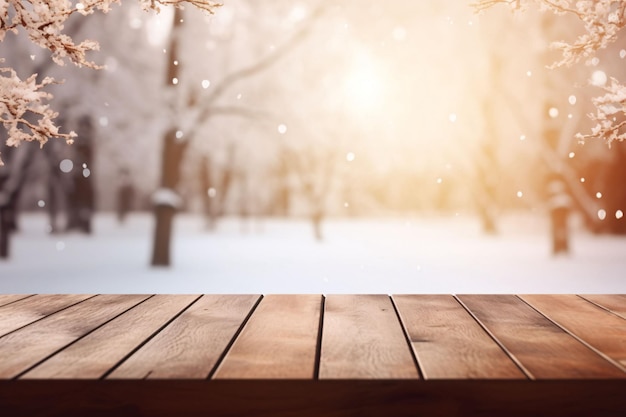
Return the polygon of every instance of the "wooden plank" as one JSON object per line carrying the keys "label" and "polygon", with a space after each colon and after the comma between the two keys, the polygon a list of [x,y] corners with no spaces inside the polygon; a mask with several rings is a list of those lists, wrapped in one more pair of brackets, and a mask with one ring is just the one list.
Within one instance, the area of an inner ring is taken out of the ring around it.
{"label": "wooden plank", "polygon": [[622,294],[615,294],[605,295],[596,294],[592,295],[580,295],[587,300],[603,307],[615,314],[625,319],[626,319],[626,295]]}
{"label": "wooden plank", "polygon": [[0,378],[13,378],[44,359],[111,319],[145,299],[147,295],[99,295],[43,319],[0,338]]}
{"label": "wooden plank", "polygon": [[458,297],[483,324],[523,366],[535,379],[624,378],[624,373],[555,325],[516,296],[512,295],[466,295]]}
{"label": "wooden plank", "polygon": [[80,302],[92,296],[93,295],[67,295],[35,295],[7,305],[0,307],[0,336],[4,335],[10,332],[32,323],[58,311]]}
{"label": "wooden plank", "polygon": [[0,294],[0,307],[14,302],[25,298],[31,297],[33,295],[23,294]]}
{"label": "wooden plank", "polygon": [[322,300],[321,295],[269,295],[264,297],[252,316],[215,373],[214,378],[237,378],[241,379],[260,378],[269,379],[273,378],[310,379],[315,378],[315,366]]}
{"label": "wooden plank", "polygon": [[591,346],[618,363],[626,377],[626,321],[587,301],[575,295],[525,295],[521,297],[547,317]]}
{"label": "wooden plank", "polygon": [[527,378],[524,374],[502,349],[451,295],[395,295],[393,299],[406,329],[414,351],[425,379],[476,378],[505,379]]}
{"label": "wooden plank", "polygon": [[22,379],[45,378],[64,378],[93,379],[100,378],[145,341],[152,335],[191,303],[199,297],[198,295],[155,295],[131,310],[111,321],[50,358],[21,377]]}
{"label": "wooden plank", "polygon": [[204,295],[188,309],[106,377],[111,379],[128,378],[206,378],[214,368],[225,350],[253,307],[259,299],[259,295]]}
{"label": "wooden plank", "polygon": [[328,295],[325,302],[319,379],[337,378],[372,379],[396,379],[419,378],[418,371],[408,343],[390,298],[384,295]]}

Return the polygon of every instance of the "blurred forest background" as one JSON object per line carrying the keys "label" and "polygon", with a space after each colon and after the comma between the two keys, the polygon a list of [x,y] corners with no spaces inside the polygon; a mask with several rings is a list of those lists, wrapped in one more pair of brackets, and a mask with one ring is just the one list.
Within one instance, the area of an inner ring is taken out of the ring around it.
{"label": "blurred forest background", "polygon": [[313,237],[324,239],[324,219],[443,214],[476,216],[484,232],[497,235],[499,219],[504,213],[524,211],[547,217],[556,191],[548,186],[555,177],[565,185],[560,189],[584,226],[597,233],[626,234],[622,210],[626,210],[626,148],[619,142],[610,149],[600,142],[578,143],[573,134],[591,129],[587,114],[593,111],[590,100],[612,76],[624,78],[626,40],[618,41],[588,64],[551,70],[545,67],[559,58],[549,47],[551,40],[573,40],[580,32],[579,21],[530,10],[520,15],[499,7],[477,16],[468,3],[452,0],[434,2],[347,0],[337,1],[227,0],[212,17],[190,7],[183,10],[164,9],[159,15],[141,11],[137,2],[126,1],[106,15],[74,16],[65,29],[75,39],[96,39],[102,50],[89,57],[106,68],[98,71],[51,64],[48,53],[19,36],[8,35],[0,45],[0,55],[20,74],[50,75],[66,81],[51,88],[62,128],[79,133],[74,146],[52,140],[41,151],[35,143],[9,150],[0,139],[5,167],[0,168],[0,189],[20,184],[11,195],[13,214],[32,211],[49,214],[49,232],[91,231],[91,216],[97,212],[116,212],[122,222],[130,211],[156,211],[158,222],[167,224],[155,237],[153,264],[169,264],[167,242],[174,212],[183,211],[205,215],[207,230],[218,229],[221,217],[310,219]]}

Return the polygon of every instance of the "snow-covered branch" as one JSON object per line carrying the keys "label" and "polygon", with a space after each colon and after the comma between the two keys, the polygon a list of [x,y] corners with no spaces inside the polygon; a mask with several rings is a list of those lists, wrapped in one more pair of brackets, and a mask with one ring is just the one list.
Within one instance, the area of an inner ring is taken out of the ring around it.
{"label": "snow-covered branch", "polygon": [[626,108],[626,86],[618,82],[615,78],[611,78],[611,83],[604,87],[606,93],[602,96],[593,98],[592,101],[596,109],[596,113],[588,116],[597,123],[591,130],[591,133],[583,134],[578,133],[576,136],[579,140],[583,140],[591,138],[600,139],[604,139],[609,145],[616,140],[621,141],[626,139]]}
{"label": "snow-covered branch", "polygon": [[[98,42],[88,39],[77,44],[64,30],[67,19],[74,14],[86,16],[97,11],[107,13],[113,4],[119,4],[120,0],[0,0],[0,41],[4,40],[8,32],[16,33],[20,30],[24,31],[32,43],[52,52],[51,58],[57,65],[64,65],[67,60],[80,67],[100,68],[97,64],[87,59],[87,53],[99,49]],[[20,142],[37,140],[42,145],[50,138],[62,138],[70,142],[75,133],[61,134],[53,119],[58,115],[44,103],[53,96],[41,90],[55,81],[47,77],[38,83],[36,73],[22,81],[11,68],[1,68],[0,73],[0,121],[8,131],[7,143],[11,146],[18,146]],[[143,8],[159,11],[160,6],[168,5],[181,6],[185,3],[191,4],[211,14],[219,4],[210,0],[139,0]]]}
{"label": "snow-covered branch", "polygon": [[197,116],[197,125],[206,119],[213,113],[213,105],[236,83],[241,80],[263,71],[270,67],[287,55],[301,43],[311,31],[316,20],[326,12],[327,4],[322,3],[313,11],[305,23],[289,38],[281,45],[277,47],[269,54],[249,66],[240,69],[229,74],[220,81],[212,91],[209,96],[203,100],[202,109]]}
{"label": "snow-covered branch", "polygon": [[[606,48],[610,44],[619,38],[620,32],[626,25],[626,0],[480,0],[472,5],[476,10],[482,11],[498,4],[505,4],[516,10],[523,10],[531,3],[535,3],[543,10],[551,11],[559,15],[568,14],[576,16],[583,24],[584,31],[574,42],[559,41],[553,42],[552,46],[562,52],[562,57],[560,61],[554,63],[551,68],[562,66],[570,66],[584,60],[587,64],[598,50]],[[617,80],[612,78],[611,84],[605,88],[608,92],[603,96],[594,98],[593,102],[596,108],[596,113],[589,116],[598,123],[588,135],[577,134],[577,138],[583,140],[587,138],[602,138],[610,145],[615,140],[626,140],[626,132],[623,128],[626,124],[626,87]]]}
{"label": "snow-covered branch", "polygon": [[66,134],[60,133],[58,128],[52,121],[58,114],[51,110],[46,102],[52,96],[41,89],[55,81],[48,77],[40,82],[36,81],[37,74],[31,75],[27,80],[21,80],[12,68],[0,68],[0,121],[8,131],[7,145],[12,146],[18,146],[21,141],[37,141],[43,146],[49,138],[61,138],[71,143],[76,134],[72,132]]}

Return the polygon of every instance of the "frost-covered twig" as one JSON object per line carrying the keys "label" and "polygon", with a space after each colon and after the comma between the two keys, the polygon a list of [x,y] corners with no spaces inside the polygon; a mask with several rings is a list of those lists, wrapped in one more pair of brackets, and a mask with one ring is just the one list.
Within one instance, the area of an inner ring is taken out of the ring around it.
{"label": "frost-covered twig", "polygon": [[60,133],[58,128],[52,121],[57,115],[46,103],[52,96],[41,89],[55,81],[48,77],[39,83],[36,80],[36,73],[25,80],[21,80],[12,68],[0,68],[0,121],[8,131],[7,145],[12,146],[18,146],[20,142],[37,140],[43,147],[49,138],[61,138],[71,143],[76,134],[72,132],[66,134]]}
{"label": "frost-covered twig", "polygon": [[[101,68],[86,57],[87,53],[99,49],[98,43],[92,40],[86,40],[77,44],[69,35],[63,33],[65,23],[70,16],[77,13],[86,16],[97,11],[107,13],[113,4],[119,4],[120,0],[0,0],[0,41],[4,40],[7,33],[22,30],[26,33],[31,42],[51,52],[53,61],[59,65],[64,65],[67,60],[80,67]],[[42,145],[50,138],[61,138],[70,142],[75,133],[62,134],[54,123],[54,118],[58,115],[44,103],[53,97],[41,89],[55,81],[49,77],[38,83],[34,74],[22,81],[11,68],[1,68],[0,73],[0,121],[8,131],[7,145],[16,146],[23,141],[37,141]],[[139,0],[143,8],[159,11],[160,6],[167,5],[181,6],[185,3],[191,4],[211,14],[219,4],[210,0]]]}
{"label": "frost-covered twig", "polygon": [[[554,63],[551,68],[562,66],[570,66],[584,60],[587,64],[598,50],[606,48],[609,44],[617,40],[626,23],[626,0],[480,0],[473,4],[475,10],[482,11],[498,4],[507,4],[515,10],[525,9],[529,3],[535,3],[543,10],[549,10],[557,14],[573,14],[583,23],[584,31],[573,43],[562,41],[553,42],[552,46],[562,51],[562,57],[560,61]],[[612,78],[611,84],[605,88],[608,92],[603,96],[594,98],[593,103],[596,108],[596,113],[589,116],[598,123],[588,135],[577,134],[577,138],[581,140],[592,138],[604,139],[609,145],[614,141],[626,139],[626,132],[622,129],[626,124],[626,102],[623,98],[626,94],[626,87],[617,80]]]}
{"label": "frost-covered twig", "polygon": [[618,82],[615,78],[611,78],[611,83],[604,87],[606,93],[602,96],[593,98],[592,101],[596,109],[596,113],[588,116],[598,123],[591,129],[591,133],[583,134],[577,133],[576,138],[582,141],[592,138],[597,139],[604,139],[610,146],[615,140],[622,141],[626,139],[626,106],[626,87]]}

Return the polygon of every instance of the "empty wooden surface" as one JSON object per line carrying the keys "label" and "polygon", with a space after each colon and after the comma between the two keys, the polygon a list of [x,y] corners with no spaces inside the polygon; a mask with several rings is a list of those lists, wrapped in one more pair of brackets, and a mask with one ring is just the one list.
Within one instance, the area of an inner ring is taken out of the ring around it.
{"label": "empty wooden surface", "polygon": [[625,378],[626,374],[605,359],[557,326],[518,297],[513,295],[466,295],[458,297],[495,338],[499,340],[508,352],[517,359],[529,377],[540,379],[554,379],[563,378],[567,379],[584,378]]}
{"label": "empty wooden surface", "polygon": [[258,300],[259,296],[244,295],[238,296],[204,295],[174,320],[162,331],[131,356],[107,377],[112,378],[191,378],[200,379],[207,378],[217,364],[225,350]]}
{"label": "empty wooden surface", "polygon": [[34,296],[20,299],[4,306],[0,307],[0,336],[43,318],[54,313],[92,297],[87,295],[34,295]]}
{"label": "empty wooden surface", "polygon": [[[525,295],[521,298],[564,329],[588,345],[617,362],[616,366],[626,367],[626,319],[610,314],[606,314],[605,310],[575,295]],[[626,368],[622,368],[625,372]]]}
{"label": "empty wooden surface", "polygon": [[326,299],[322,330],[322,343],[319,375],[320,379],[329,378],[369,378],[392,379],[419,378],[415,362],[390,297],[385,295],[328,295]]}
{"label": "empty wooden surface", "polygon": [[0,304],[0,379],[33,380],[70,379],[186,379],[241,380],[245,379],[362,380],[535,380],[621,380],[626,378],[626,320],[622,317],[624,297],[619,295],[327,295],[52,295],[1,295]]}
{"label": "empty wooden surface", "polygon": [[394,299],[401,318],[405,326],[425,379],[448,378],[488,378],[497,379],[501,378],[514,379],[525,378],[524,374],[507,355],[503,349],[490,337],[452,295],[397,295]]}
{"label": "empty wooden surface", "polygon": [[215,374],[214,378],[274,378],[311,379],[315,377],[316,354],[321,310],[322,297],[318,295],[270,295],[263,298],[256,310],[233,345]]}
{"label": "empty wooden surface", "polygon": [[607,295],[597,294],[592,295],[581,295],[582,298],[591,302],[606,309],[614,314],[626,319],[626,295],[616,294]]}
{"label": "empty wooden surface", "polygon": [[22,378],[75,378],[79,379],[100,378],[161,328],[173,317],[195,300],[199,296],[181,295],[155,295],[127,312],[111,321],[108,326],[101,327],[60,352],[22,376]]}
{"label": "empty wooden surface", "polygon": [[25,298],[31,297],[34,295],[22,294],[0,294],[0,307],[14,302]]}
{"label": "empty wooden surface", "polygon": [[0,338],[0,378],[11,378],[16,376],[61,350],[84,335],[132,307],[148,297],[144,295],[99,295],[67,308]]}
{"label": "empty wooden surface", "polygon": [[482,416],[487,415],[528,416],[623,416],[626,409],[626,372],[624,368],[624,344],[626,340],[623,296],[531,295],[266,295],[58,295],[16,296],[4,295],[0,297],[0,364],[0,415],[13,417],[106,415],[127,416],[299,416]]}

